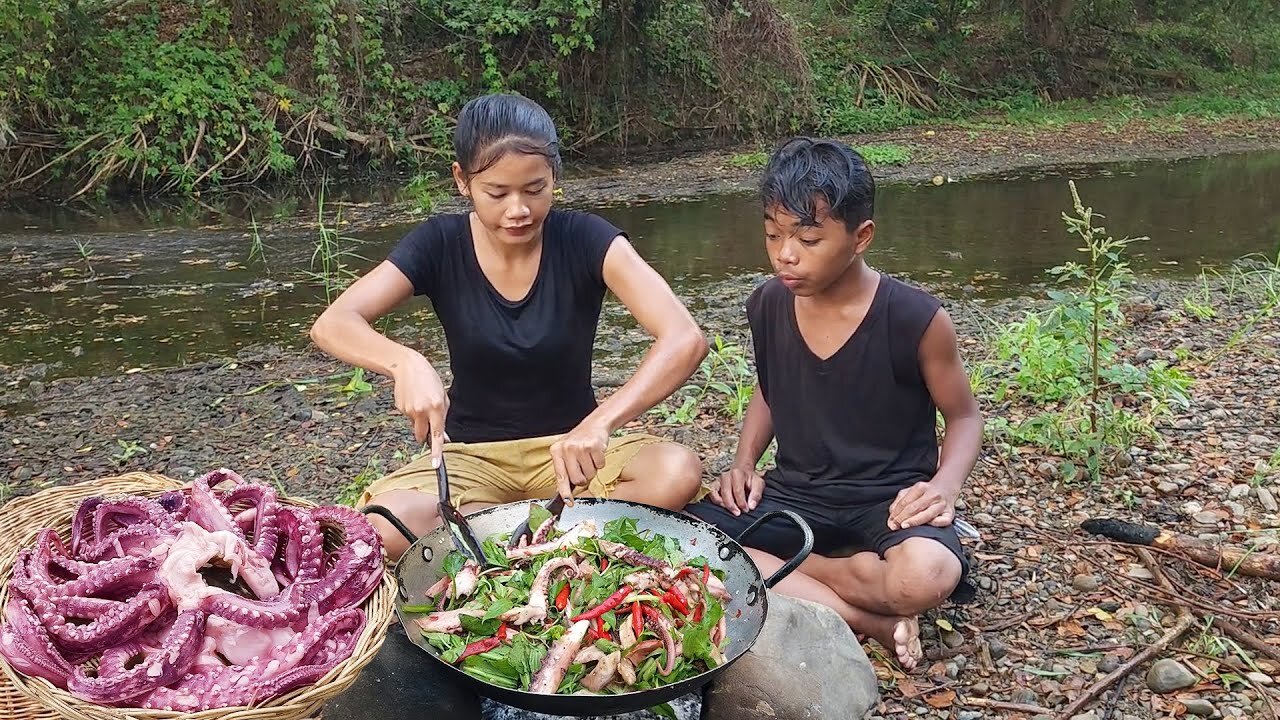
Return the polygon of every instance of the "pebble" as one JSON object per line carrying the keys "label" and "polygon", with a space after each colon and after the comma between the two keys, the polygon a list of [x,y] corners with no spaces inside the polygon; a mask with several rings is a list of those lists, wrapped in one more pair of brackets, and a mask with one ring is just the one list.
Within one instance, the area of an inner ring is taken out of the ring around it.
{"label": "pebble", "polygon": [[1079,665],[1080,672],[1089,675],[1096,675],[1099,669],[1098,664],[1090,660],[1082,660]]}
{"label": "pebble", "polygon": [[1257,494],[1259,502],[1267,512],[1274,513],[1280,510],[1280,506],[1278,506],[1273,494],[1268,488],[1259,486],[1257,489]]}
{"label": "pebble", "polygon": [[1165,480],[1167,481],[1162,481],[1157,484],[1157,490],[1162,494],[1167,495],[1171,495],[1176,493],[1180,490],[1180,486],[1174,482]]}
{"label": "pebble", "polygon": [[1238,484],[1233,486],[1229,494],[1230,499],[1234,500],[1238,500],[1248,496],[1250,492],[1250,486],[1243,484]]}
{"label": "pebble", "polygon": [[1027,688],[1020,688],[1013,693],[1012,702],[1020,704],[1038,704],[1038,697],[1035,692]]}
{"label": "pebble", "polygon": [[941,638],[945,646],[954,649],[960,647],[964,642],[964,638],[960,633],[952,631],[943,631]]}
{"label": "pebble", "polygon": [[1198,698],[1189,698],[1181,701],[1186,709],[1187,714],[1192,715],[1208,717],[1212,716],[1216,713],[1216,709],[1209,701]]}
{"label": "pebble", "polygon": [[1217,408],[1210,411],[1210,417],[1217,419],[1224,419],[1228,417],[1228,413],[1225,409]]}
{"label": "pebble", "polygon": [[1048,479],[1057,479],[1060,474],[1060,468],[1058,464],[1046,461],[1038,465],[1038,471],[1041,476]]}
{"label": "pebble", "polygon": [[1270,439],[1264,436],[1253,434],[1254,435],[1249,435],[1247,441],[1249,445],[1256,447],[1265,447],[1271,443]]}
{"label": "pebble", "polygon": [[989,514],[985,512],[981,512],[973,515],[973,520],[977,523],[984,525],[991,525],[995,524],[995,519]]}
{"label": "pebble", "polygon": [[946,676],[951,679],[955,679],[959,676],[960,668],[955,662],[947,662],[944,667]]}
{"label": "pebble", "polygon": [[992,641],[987,644],[987,650],[991,655],[991,660],[999,660],[1003,657],[1009,654],[1009,648],[1005,647],[1005,643],[998,641]]}
{"label": "pebble", "polygon": [[1151,667],[1146,678],[1147,685],[1151,691],[1160,694],[1171,692],[1192,686],[1196,683],[1196,676],[1182,664],[1175,660],[1166,658],[1156,661]]}
{"label": "pebble", "polygon": [[973,684],[969,689],[969,693],[977,697],[984,697],[990,693],[990,687],[988,683],[981,681]]}
{"label": "pebble", "polygon": [[1097,715],[1095,711],[1090,711],[1085,713],[1079,714],[1072,716],[1071,720],[1097,720]]}
{"label": "pebble", "polygon": [[318,410],[312,410],[311,413],[310,420],[315,423],[321,423],[328,420],[328,414]]}
{"label": "pebble", "polygon": [[1211,511],[1202,511],[1195,514],[1194,518],[1196,522],[1202,525],[1210,526],[1217,525],[1220,520],[1219,516],[1215,513]]}
{"label": "pebble", "polygon": [[1072,581],[1072,588],[1078,592],[1092,592],[1098,589],[1099,582],[1096,576],[1087,574],[1081,574],[1075,576]]}
{"label": "pebble", "polygon": [[1145,347],[1138,351],[1135,357],[1135,362],[1140,364],[1149,362],[1155,359],[1158,355],[1157,351],[1151,348]]}
{"label": "pebble", "polygon": [[1246,516],[1246,511],[1243,505],[1237,502],[1231,501],[1227,501],[1224,505],[1230,510],[1233,517],[1240,518]]}
{"label": "pebble", "polygon": [[1184,463],[1175,463],[1167,466],[1166,469],[1171,473],[1176,473],[1185,472],[1191,469],[1191,465]]}
{"label": "pebble", "polygon": [[959,711],[956,716],[957,720],[982,720],[984,713],[980,711]]}
{"label": "pebble", "polygon": [[1245,677],[1251,682],[1261,686],[1270,686],[1275,682],[1271,676],[1256,671],[1246,673]]}
{"label": "pebble", "polygon": [[13,480],[20,482],[28,480],[33,476],[33,472],[31,468],[26,466],[20,466],[14,470],[11,475]]}

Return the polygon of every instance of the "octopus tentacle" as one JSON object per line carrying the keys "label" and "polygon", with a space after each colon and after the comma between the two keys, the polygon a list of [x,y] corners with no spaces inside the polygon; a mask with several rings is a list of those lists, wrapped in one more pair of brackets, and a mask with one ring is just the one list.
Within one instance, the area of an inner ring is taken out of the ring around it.
{"label": "octopus tentacle", "polygon": [[320,679],[352,651],[364,626],[365,616],[359,608],[348,608],[325,615],[282,648],[276,657],[263,657],[247,665],[214,669],[207,672],[190,674],[171,687],[159,688],[150,693],[142,702],[143,707],[179,711],[191,711],[211,706],[226,707],[248,705],[267,697],[272,697]]}
{"label": "octopus tentacle", "polygon": [[240,476],[228,469],[220,469],[206,474],[192,482],[188,520],[200,525],[211,532],[220,530],[232,532],[243,538],[243,534],[238,527],[226,506],[215,494],[213,488],[226,481],[238,486],[244,482]]}
{"label": "octopus tentacle", "polygon": [[82,666],[75,668],[68,682],[68,689],[79,696],[94,702],[113,705],[127,704],[135,698],[178,680],[186,674],[201,646],[206,617],[203,612],[196,610],[180,613],[159,651],[148,654],[142,662],[130,669],[117,673],[103,673],[100,669],[97,677],[90,677]]}
{"label": "octopus tentacle", "polygon": [[171,527],[175,522],[158,502],[139,497],[129,497],[108,500],[98,504],[94,512],[94,534],[97,539],[105,538],[117,530],[142,522],[147,523],[163,530]]}
{"label": "octopus tentacle", "polygon": [[252,523],[252,533],[245,533],[242,525],[237,520],[236,525],[246,537],[251,537],[254,549],[264,556],[272,556],[277,548],[279,533],[277,518],[278,499],[275,490],[265,485],[246,484],[237,486],[221,498],[223,507],[230,509],[243,500],[248,499],[253,503],[251,509],[242,514]]}
{"label": "octopus tentacle", "polygon": [[311,518],[323,527],[326,523],[339,526],[345,534],[345,542],[333,555],[332,569],[311,587],[310,598],[319,604],[321,612],[327,612],[335,607],[359,604],[378,586],[382,577],[382,567],[380,561],[382,554],[382,543],[376,531],[364,515],[352,509],[339,506],[326,506],[311,510]]}
{"label": "octopus tentacle", "polygon": [[320,579],[324,569],[323,531],[309,511],[303,508],[282,506],[277,513],[280,530],[279,541],[280,545],[279,562],[285,576],[292,581],[303,582],[311,582]]}
{"label": "octopus tentacle", "polygon": [[290,625],[300,618],[312,605],[305,584],[291,584],[283,592],[271,599],[264,601],[245,598],[226,591],[217,591],[205,597],[202,601],[200,607],[207,612],[249,627],[264,628],[284,626]]}
{"label": "octopus tentacle", "polygon": [[0,627],[0,652],[18,671],[30,676],[43,678],[65,689],[73,669],[55,645],[27,600],[16,595],[11,595],[5,608],[6,623]]}
{"label": "octopus tentacle", "polygon": [[[43,624],[58,645],[70,651],[79,653],[132,640],[152,622],[162,614],[168,599],[166,589],[159,585],[151,585],[144,589],[133,598],[125,602],[109,601],[113,605],[94,617],[88,624],[80,625],[69,622],[67,615],[59,611],[58,602],[45,598],[32,598],[31,603]],[[81,617],[80,613],[74,613],[70,617]]]}
{"label": "octopus tentacle", "polygon": [[90,543],[94,540],[92,520],[98,506],[104,501],[104,497],[89,497],[82,502],[73,518],[71,531],[70,546],[72,554],[79,555],[81,543]]}

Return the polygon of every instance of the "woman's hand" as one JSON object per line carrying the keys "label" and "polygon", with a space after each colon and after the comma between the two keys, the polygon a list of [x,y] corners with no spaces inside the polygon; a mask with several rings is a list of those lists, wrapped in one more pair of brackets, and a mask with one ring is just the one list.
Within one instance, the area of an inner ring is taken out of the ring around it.
{"label": "woman's hand", "polygon": [[568,505],[572,505],[574,489],[587,486],[605,464],[605,454],[610,432],[607,426],[588,418],[553,444],[550,449],[558,491]]}
{"label": "woman's hand", "polygon": [[423,443],[430,439],[432,466],[436,468],[443,451],[443,445],[448,439],[445,433],[445,423],[449,402],[439,375],[426,358],[416,351],[409,350],[404,362],[398,364],[393,375],[395,406],[412,422],[415,437],[418,443]]}

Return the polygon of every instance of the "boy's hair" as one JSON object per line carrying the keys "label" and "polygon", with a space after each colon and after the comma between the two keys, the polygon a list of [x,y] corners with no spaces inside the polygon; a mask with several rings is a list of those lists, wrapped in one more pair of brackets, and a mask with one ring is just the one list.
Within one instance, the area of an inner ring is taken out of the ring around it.
{"label": "boy's hair", "polygon": [[549,114],[537,103],[520,95],[510,94],[491,94],[472,99],[464,105],[458,117],[453,141],[456,158],[468,178],[489,168],[508,152],[543,156],[551,167],[554,178],[560,177],[561,163],[557,130]]}
{"label": "boy's hair", "polygon": [[873,217],[875,182],[862,156],[851,147],[836,140],[794,136],[775,149],[766,167],[759,187],[764,208],[779,206],[801,219],[802,225],[817,225],[817,198],[823,197],[830,208],[829,216],[841,221],[851,230]]}

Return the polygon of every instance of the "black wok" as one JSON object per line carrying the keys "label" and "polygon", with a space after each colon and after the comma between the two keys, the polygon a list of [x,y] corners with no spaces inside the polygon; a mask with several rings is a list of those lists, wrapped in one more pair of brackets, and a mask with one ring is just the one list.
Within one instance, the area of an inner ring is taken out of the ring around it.
{"label": "black wok", "polygon": [[[540,694],[506,688],[483,681],[442,660],[439,651],[424,638],[414,620],[425,615],[405,612],[403,607],[426,602],[425,590],[442,577],[441,562],[454,547],[452,537],[443,527],[417,538],[392,513],[378,505],[365,506],[362,512],[378,514],[392,523],[412,543],[393,569],[399,586],[396,613],[409,639],[462,682],[481,695],[518,708],[545,714],[575,716],[610,715],[632,712],[658,705],[702,688],[750,649],[761,631],[769,610],[766,591],[799,566],[812,550],[813,538],[810,528],[797,514],[787,511],[770,512],[751,525],[736,539],[699,519],[652,506],[624,501],[583,498],[564,510],[557,526],[565,529],[585,519],[594,520],[603,532],[605,522],[624,517],[636,518],[638,528],[678,539],[686,557],[706,556],[713,569],[724,569],[726,586],[732,598],[725,608],[727,635],[724,664],[672,685],[620,694],[584,695]],[[766,580],[740,544],[758,527],[777,516],[795,522],[805,536],[801,551]],[[508,533],[528,517],[529,502],[519,502],[489,508],[467,516],[467,521],[481,540],[497,533]]]}

